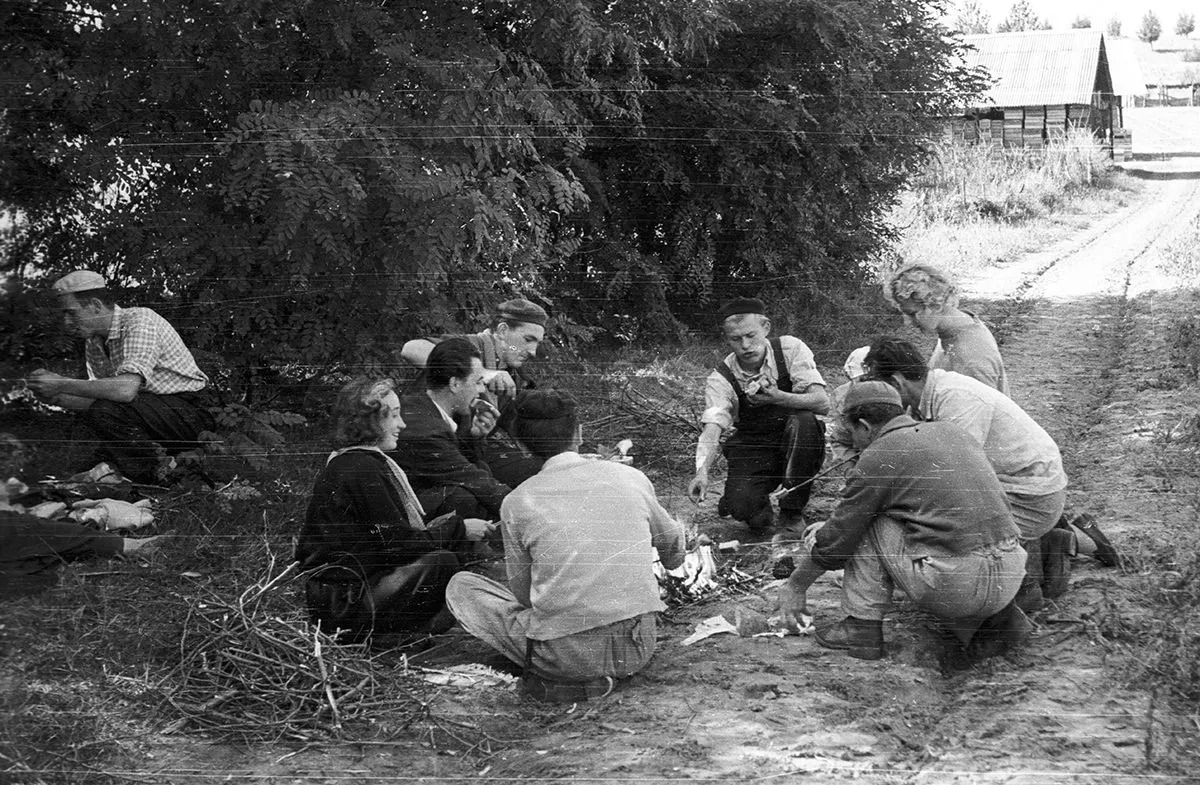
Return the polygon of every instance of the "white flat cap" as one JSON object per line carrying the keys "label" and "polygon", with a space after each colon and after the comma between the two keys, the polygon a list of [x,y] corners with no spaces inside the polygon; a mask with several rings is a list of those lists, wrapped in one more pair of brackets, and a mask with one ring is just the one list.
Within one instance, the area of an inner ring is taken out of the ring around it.
{"label": "white flat cap", "polygon": [[104,277],[95,272],[87,270],[76,270],[57,280],[52,286],[53,291],[58,295],[62,295],[106,288],[107,283]]}

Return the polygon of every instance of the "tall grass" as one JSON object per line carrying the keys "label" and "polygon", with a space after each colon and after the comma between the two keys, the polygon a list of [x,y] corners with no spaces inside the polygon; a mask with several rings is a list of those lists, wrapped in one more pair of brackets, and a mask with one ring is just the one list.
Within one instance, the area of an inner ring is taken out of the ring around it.
{"label": "tall grass", "polygon": [[950,144],[939,149],[933,163],[915,181],[913,189],[922,201],[925,220],[950,222],[980,217],[1009,222],[1015,222],[1044,215],[1053,210],[1069,192],[1098,184],[1108,171],[1108,161],[1098,142],[1091,134],[1074,130],[1064,138],[1052,141],[1042,150],[1014,148],[999,149],[985,145]]}
{"label": "tall grass", "polygon": [[1200,217],[1195,217],[1163,249],[1162,260],[1158,266],[1161,271],[1193,286],[1200,286]]}
{"label": "tall grass", "polygon": [[899,262],[924,261],[961,273],[1012,259],[1044,240],[1037,231],[1049,227],[1090,194],[1113,185],[1113,167],[1096,139],[1088,132],[1073,131],[1063,138],[1051,141],[1042,151],[951,143],[938,148],[929,166],[913,180],[913,186],[903,195],[893,212],[892,221],[900,236],[894,250]]}

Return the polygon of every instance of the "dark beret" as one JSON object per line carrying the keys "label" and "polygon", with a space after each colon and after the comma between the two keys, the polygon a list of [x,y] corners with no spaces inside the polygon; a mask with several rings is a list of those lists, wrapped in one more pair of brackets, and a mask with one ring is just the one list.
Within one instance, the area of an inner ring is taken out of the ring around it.
{"label": "dark beret", "polygon": [[755,298],[736,298],[726,302],[721,305],[719,312],[722,321],[732,316],[747,314],[753,314],[766,315],[766,310],[765,305],[762,300]]}
{"label": "dark beret", "polygon": [[548,319],[548,315],[545,309],[535,303],[523,298],[516,298],[501,303],[497,308],[497,320],[530,323],[545,327]]}

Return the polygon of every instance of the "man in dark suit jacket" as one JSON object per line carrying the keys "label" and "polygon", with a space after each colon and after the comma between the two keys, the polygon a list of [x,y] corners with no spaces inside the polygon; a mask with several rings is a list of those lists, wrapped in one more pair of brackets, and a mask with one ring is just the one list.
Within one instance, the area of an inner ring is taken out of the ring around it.
{"label": "man in dark suit jacket", "polygon": [[[484,390],[483,368],[479,351],[469,343],[459,338],[438,343],[430,353],[426,367],[426,390],[405,396],[402,402],[402,416],[406,426],[400,433],[397,448],[391,455],[406,473],[427,514],[437,515],[455,511],[464,518],[498,519],[500,504],[511,489],[496,480],[484,462],[478,460],[476,441],[487,435],[496,425],[496,411],[475,404]],[[459,433],[457,423],[458,418],[471,418],[470,433]]]}

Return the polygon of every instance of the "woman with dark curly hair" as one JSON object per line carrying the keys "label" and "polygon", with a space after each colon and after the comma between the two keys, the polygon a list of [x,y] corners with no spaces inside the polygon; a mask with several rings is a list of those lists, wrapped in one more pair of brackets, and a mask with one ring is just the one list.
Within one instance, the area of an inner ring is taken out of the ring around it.
{"label": "woman with dark curly hair", "polygon": [[303,569],[310,571],[305,595],[311,616],[327,630],[344,629],[343,640],[358,640],[373,632],[438,632],[453,623],[444,603],[446,583],[460,567],[459,556],[489,531],[489,523],[451,514],[429,521],[404,472],[385,452],[396,448],[398,435],[405,426],[392,381],[360,378],[347,383],[340,392],[334,406],[336,448],[316,479],[295,555]]}

